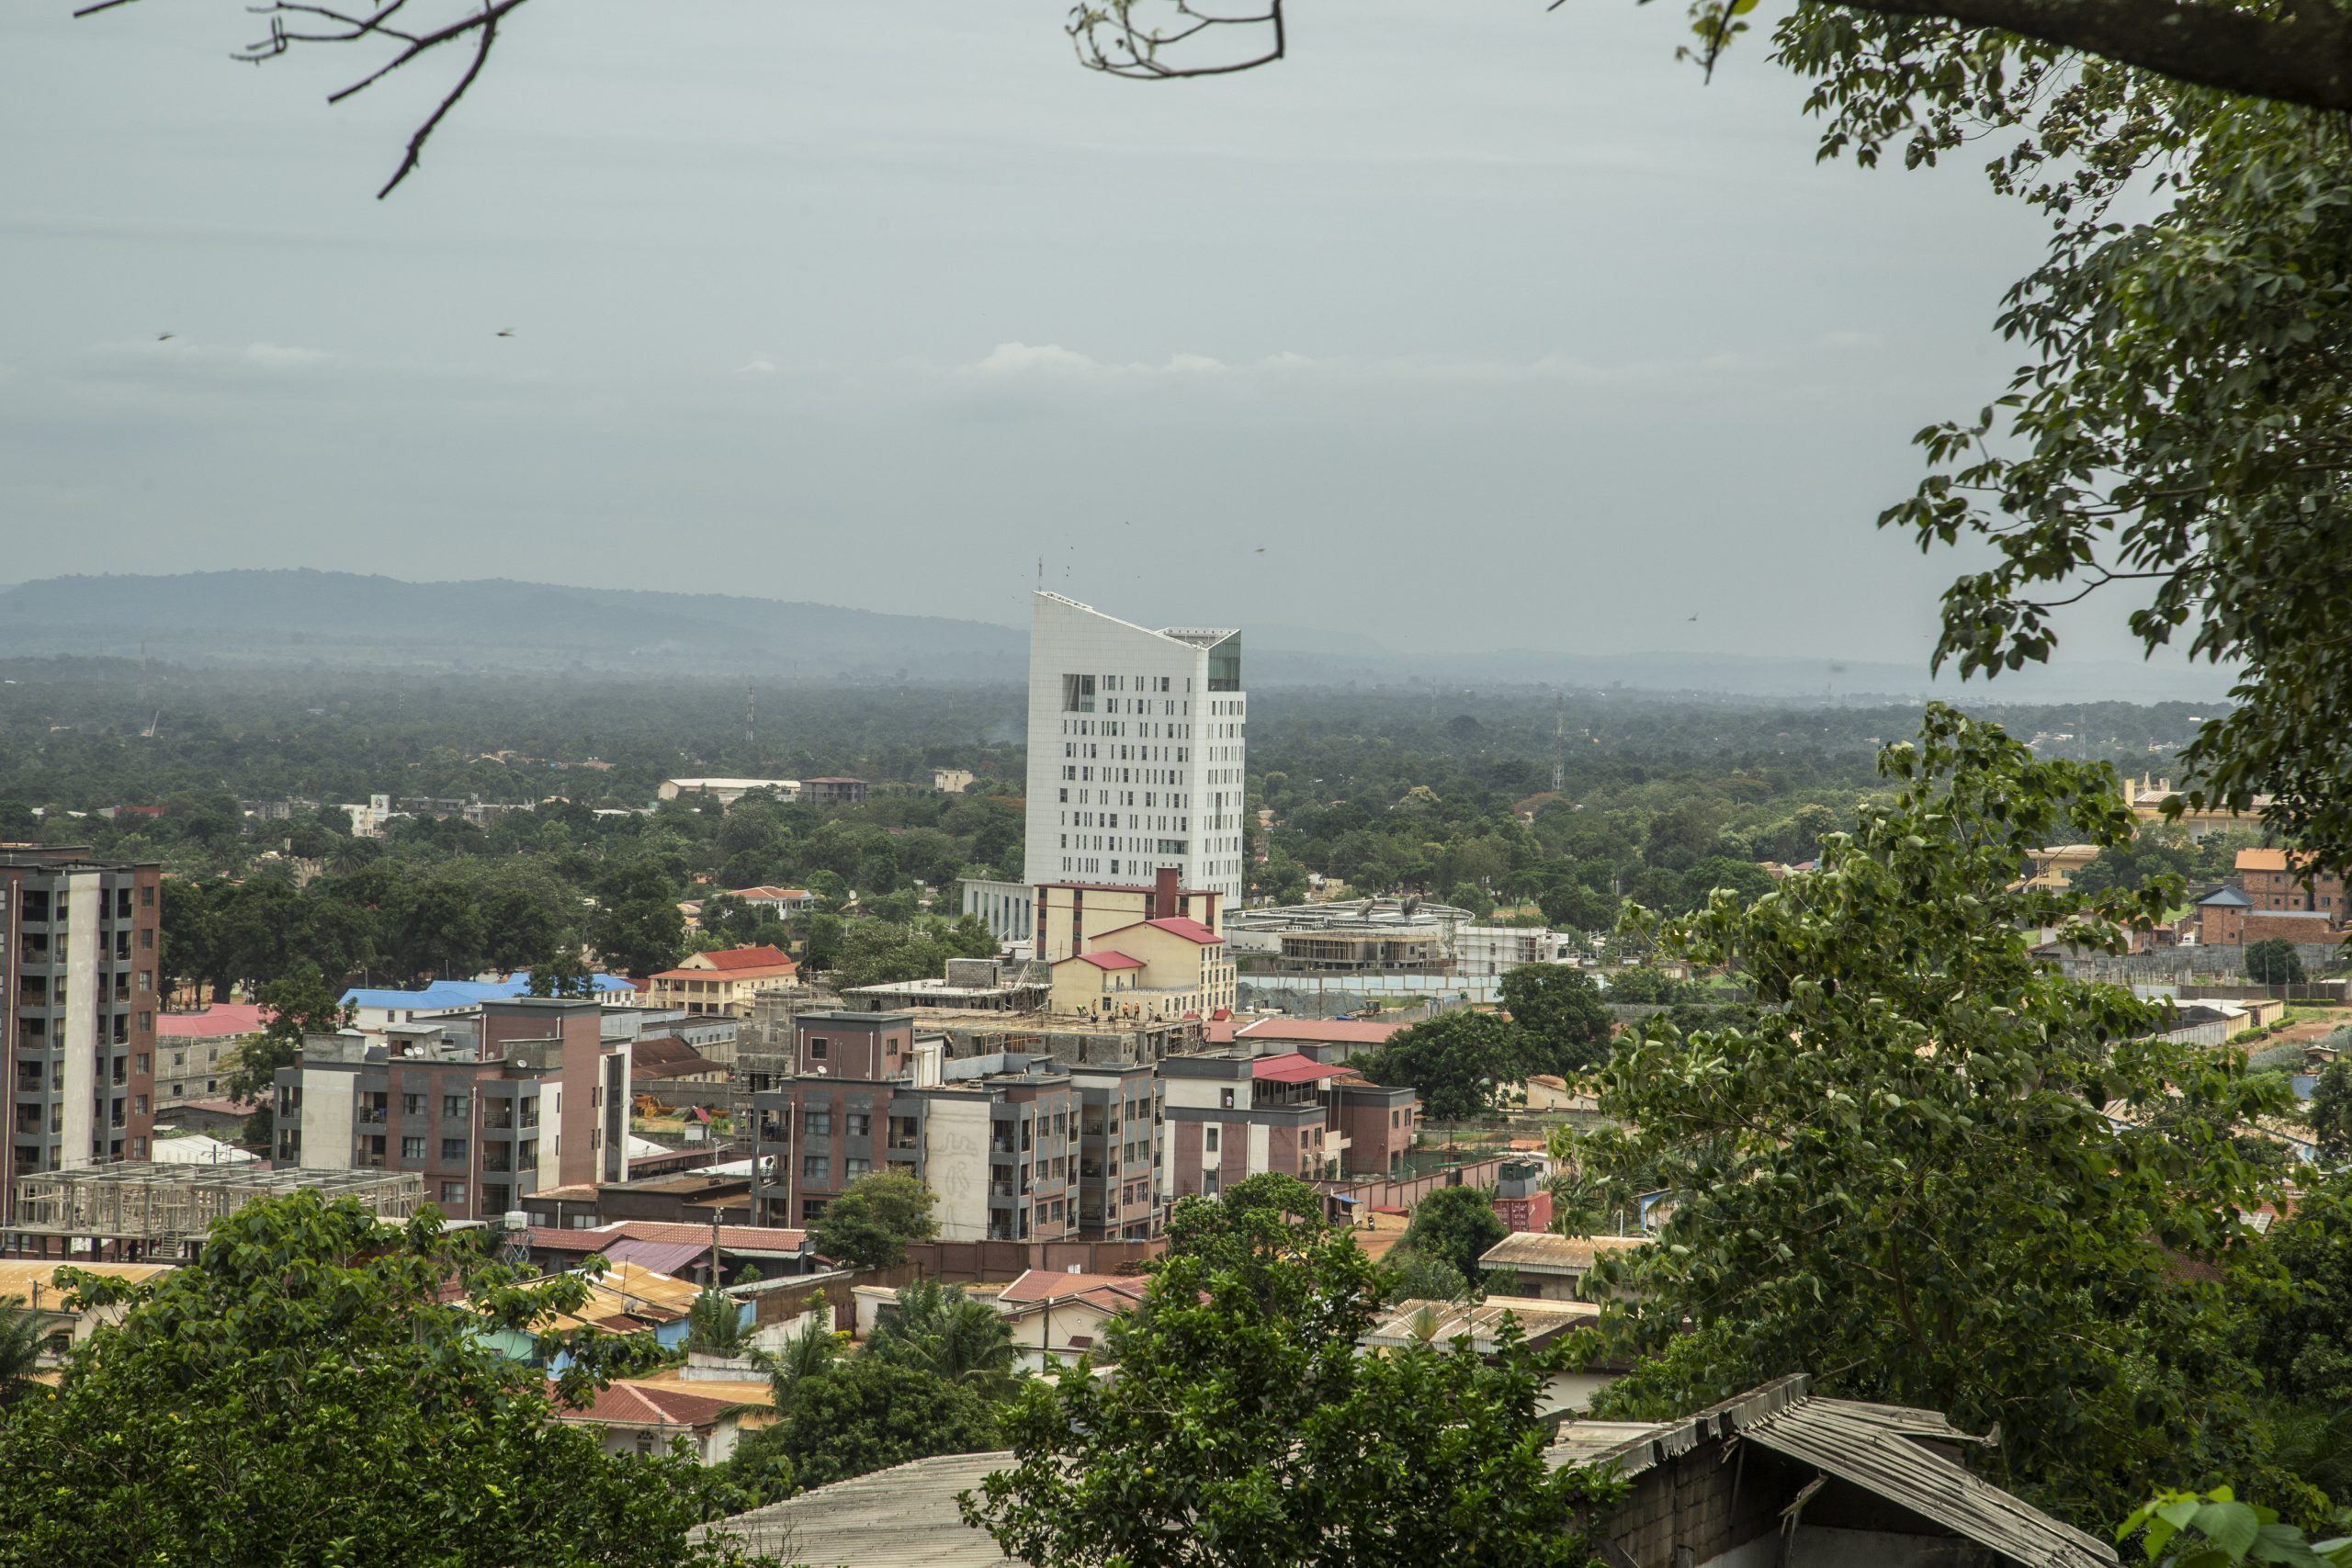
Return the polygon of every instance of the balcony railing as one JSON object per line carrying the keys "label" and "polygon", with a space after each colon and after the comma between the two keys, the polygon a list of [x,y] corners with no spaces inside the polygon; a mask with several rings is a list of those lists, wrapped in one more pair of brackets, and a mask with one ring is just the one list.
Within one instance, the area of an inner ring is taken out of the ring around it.
{"label": "balcony railing", "polygon": [[482,1124],[485,1128],[496,1130],[511,1130],[515,1121],[510,1107],[500,1105],[494,1109],[485,1110]]}
{"label": "balcony railing", "polygon": [[356,1118],[358,1126],[379,1126],[387,1124],[389,1119],[386,1108],[362,1106]]}
{"label": "balcony railing", "polygon": [[487,1172],[502,1173],[510,1172],[514,1168],[507,1145],[494,1145],[486,1147],[482,1166],[483,1170]]}

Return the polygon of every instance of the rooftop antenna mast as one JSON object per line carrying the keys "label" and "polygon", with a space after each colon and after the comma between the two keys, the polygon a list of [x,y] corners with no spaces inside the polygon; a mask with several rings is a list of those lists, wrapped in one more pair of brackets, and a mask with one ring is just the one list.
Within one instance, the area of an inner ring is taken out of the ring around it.
{"label": "rooftop antenna mast", "polygon": [[751,748],[752,756],[756,760],[756,716],[755,694],[752,687],[747,682],[746,692],[746,734],[747,745]]}

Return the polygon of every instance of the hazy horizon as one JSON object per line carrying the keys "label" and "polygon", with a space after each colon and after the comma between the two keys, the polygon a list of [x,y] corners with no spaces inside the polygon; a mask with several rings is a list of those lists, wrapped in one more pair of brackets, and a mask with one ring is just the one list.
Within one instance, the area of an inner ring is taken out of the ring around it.
{"label": "hazy horizon", "polygon": [[[77,22],[60,0],[0,15],[0,122],[28,152],[0,172],[0,221],[28,310],[0,328],[0,487],[13,575],[284,566],[763,595],[1019,626],[1036,581],[1142,621],[1234,620],[1365,636],[1405,653],[1495,649],[1792,656],[1926,667],[1939,592],[1969,558],[1919,553],[1871,522],[1920,477],[1910,434],[1996,394],[2013,356],[1991,328],[2002,291],[2039,258],[2041,231],[1963,160],[1932,174],[1816,164],[1800,85],[1748,49],[1707,83],[1674,60],[1675,19],[1629,4],[1435,8],[1388,0],[1298,12],[1288,62],[1227,80],[1144,86],[1089,75],[1069,60],[1060,0],[978,8],[927,0],[879,13],[713,0],[676,24],[689,47],[646,48],[642,8],[607,0],[517,13],[482,80],[390,201],[370,199],[440,77],[323,104],[365,65],[357,50],[310,50],[254,70],[221,60],[252,28],[239,6],[130,6]],[[2070,620],[2066,659],[2135,659],[2118,606]]]}

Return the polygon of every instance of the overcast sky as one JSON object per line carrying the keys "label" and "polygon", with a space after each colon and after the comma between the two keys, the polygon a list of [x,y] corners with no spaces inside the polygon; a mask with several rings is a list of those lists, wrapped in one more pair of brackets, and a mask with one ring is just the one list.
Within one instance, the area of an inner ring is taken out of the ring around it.
{"label": "overcast sky", "polygon": [[[2000,293],[2039,254],[2036,224],[1984,193],[1974,155],[1934,175],[1815,164],[1799,84],[1747,49],[1708,85],[1673,58],[1681,9],[1665,0],[1297,0],[1290,62],[1222,81],[1131,85],[1073,65],[1057,0],[552,0],[526,8],[405,188],[370,199],[455,59],[332,109],[322,99],[371,62],[352,48],[243,67],[224,56],[259,30],[236,0],[154,0],[74,22],[67,0],[13,0],[1,10],[0,581],[66,572],[287,566],[739,592],[1019,623],[1042,555],[1047,584],[1127,616],[1352,628],[1400,648],[1747,650],[1864,659],[1923,659],[1938,589],[1956,568],[1871,525],[1918,476],[1911,433],[1988,400],[2018,355],[1990,330]],[[2120,609],[2082,630],[2078,653],[2125,654]]]}

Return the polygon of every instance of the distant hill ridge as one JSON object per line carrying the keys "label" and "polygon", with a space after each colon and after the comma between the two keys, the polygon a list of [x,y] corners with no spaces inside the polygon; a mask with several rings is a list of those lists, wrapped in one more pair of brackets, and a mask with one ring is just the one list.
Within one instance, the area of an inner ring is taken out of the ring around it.
{"label": "distant hill ridge", "polygon": [[301,570],[245,570],[169,575],[67,576],[0,590],[0,658],[139,653],[192,663],[546,670],[574,668],[811,677],[871,674],[999,681],[1023,674],[1026,632],[987,623],[730,595],[563,586],[502,580],[422,583],[377,575]]}
{"label": "distant hill ridge", "polygon": [[[510,673],[624,671],[651,677],[906,680],[1005,685],[1025,681],[1026,629],[1012,626],[728,594],[572,587],[496,579],[421,583],[380,575],[301,570],[242,570],[168,575],[65,576],[0,589],[0,659],[147,655],[190,665]],[[1949,671],[1932,685],[1921,665],[1746,654],[1521,651],[1402,653],[1366,636],[1242,619],[1249,686],[1448,683],[1482,688],[1540,685],[1736,696],[1804,703],[1916,698],[1930,691],[1969,703],[2219,700],[2230,676],[2207,665],[2073,660],[1961,687]]]}

